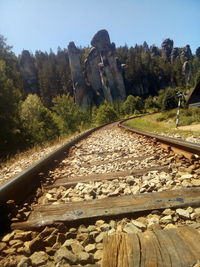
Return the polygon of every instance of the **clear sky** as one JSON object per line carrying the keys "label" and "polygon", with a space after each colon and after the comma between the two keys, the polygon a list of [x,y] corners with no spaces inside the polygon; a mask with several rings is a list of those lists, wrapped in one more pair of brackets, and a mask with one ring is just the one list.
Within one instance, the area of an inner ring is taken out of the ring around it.
{"label": "clear sky", "polygon": [[56,53],[58,46],[65,49],[70,41],[74,41],[77,46],[88,46],[94,34],[101,29],[107,29],[113,42],[118,46],[126,44],[131,47],[136,44],[142,44],[145,40],[150,45],[154,44],[160,47],[162,42],[166,38],[170,38],[174,40],[174,46],[182,47],[189,43],[194,54],[196,49],[200,44],[200,0],[0,0],[0,34],[7,38],[7,44],[12,45],[14,53],[19,54],[24,48],[34,53],[36,49],[49,52],[51,47]]}

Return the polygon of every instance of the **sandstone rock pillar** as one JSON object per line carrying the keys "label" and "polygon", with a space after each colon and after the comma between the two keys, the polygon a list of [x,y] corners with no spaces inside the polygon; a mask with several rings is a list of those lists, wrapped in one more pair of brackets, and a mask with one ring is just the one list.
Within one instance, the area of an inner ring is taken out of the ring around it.
{"label": "sandstone rock pillar", "polygon": [[86,85],[80,60],[80,52],[75,45],[74,42],[70,42],[68,46],[68,50],[69,60],[71,72],[72,79],[74,92],[76,104],[81,108],[85,109],[89,107],[91,103],[91,96],[89,88]]}
{"label": "sandstone rock pillar", "polygon": [[114,43],[110,44],[110,38],[108,32],[105,30],[101,30],[96,33],[91,42],[91,45],[95,47],[99,53],[100,57],[99,71],[100,71],[102,86],[104,93],[105,99],[109,102],[113,102],[113,100],[123,100],[126,98],[126,94],[125,89],[121,66],[119,62],[116,57],[116,50],[115,45]]}
{"label": "sandstone rock pillar", "polygon": [[99,66],[98,65],[100,61],[100,56],[96,48],[92,47],[86,60],[85,61],[85,65],[86,79],[88,83],[91,87],[94,93],[95,104],[98,105],[100,105],[104,100],[104,93],[102,87],[103,87],[99,70]]}

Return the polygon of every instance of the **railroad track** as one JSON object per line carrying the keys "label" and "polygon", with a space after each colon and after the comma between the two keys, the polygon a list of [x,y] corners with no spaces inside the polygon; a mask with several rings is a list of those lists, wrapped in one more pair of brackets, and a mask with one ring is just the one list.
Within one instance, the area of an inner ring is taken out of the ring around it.
{"label": "railroad track", "polygon": [[[163,141],[157,136],[147,137],[122,129],[118,127],[118,123],[113,123],[102,128],[85,134],[48,157],[0,189],[1,203],[8,201],[3,206],[6,219],[10,219],[10,231],[2,236],[0,244],[0,266],[58,266],[173,266],[193,266],[200,258],[200,178],[200,168],[199,147],[186,143],[167,140]],[[172,151],[175,146],[179,153],[186,153],[187,158]],[[156,265],[148,265],[149,260],[155,262]],[[167,249],[174,246],[173,253]],[[160,256],[152,257],[158,254],[156,248],[160,251]],[[139,244],[132,250],[132,244]],[[164,149],[161,140],[165,145],[169,149]],[[187,256],[182,258],[180,251]],[[134,256],[137,261],[129,259]],[[169,240],[173,235],[173,242]]]}

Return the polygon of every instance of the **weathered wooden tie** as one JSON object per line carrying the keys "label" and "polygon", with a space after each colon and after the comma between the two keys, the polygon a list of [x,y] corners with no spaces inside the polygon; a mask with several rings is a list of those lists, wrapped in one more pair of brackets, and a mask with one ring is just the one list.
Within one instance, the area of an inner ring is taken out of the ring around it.
{"label": "weathered wooden tie", "polygon": [[136,175],[141,175],[148,172],[153,171],[164,171],[168,172],[168,165],[165,165],[161,166],[154,166],[149,168],[137,169],[126,170],[124,171],[110,172],[99,174],[93,174],[85,176],[65,177],[56,179],[56,182],[55,180],[54,184],[46,186],[43,188],[49,189],[57,187],[63,186],[68,188],[69,187],[75,186],[77,183],[81,183],[93,181],[111,180],[116,178],[120,179],[124,179],[125,176],[133,175],[138,176]]}
{"label": "weathered wooden tie", "polygon": [[65,222],[69,221],[70,222],[82,219],[89,219],[99,217],[103,218],[107,216],[113,216],[125,214],[132,214],[141,211],[145,211],[157,209],[162,209],[174,207],[175,208],[181,207],[196,206],[200,206],[200,188],[188,188],[179,190],[158,192],[134,195],[130,196],[112,197],[100,200],[98,199],[88,201],[76,202],[70,202],[63,204],[56,204],[58,205],[48,204],[39,206],[35,206],[34,210],[31,213],[28,220],[25,222],[17,223],[13,223],[11,226],[12,229],[32,229],[43,226],[47,225],[51,225],[57,222]]}
{"label": "weathered wooden tie", "polygon": [[200,258],[200,235],[197,230],[196,230],[191,227],[186,226],[182,227],[163,230],[147,231],[143,233],[135,234],[118,233],[113,235],[108,235],[104,238],[103,257],[101,267],[186,267],[193,266]]}

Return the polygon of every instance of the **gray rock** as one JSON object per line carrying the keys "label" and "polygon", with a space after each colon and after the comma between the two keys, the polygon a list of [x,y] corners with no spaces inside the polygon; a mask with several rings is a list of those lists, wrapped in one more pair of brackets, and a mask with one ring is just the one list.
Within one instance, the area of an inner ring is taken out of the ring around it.
{"label": "gray rock", "polygon": [[71,246],[72,250],[75,255],[78,256],[78,254],[84,250],[83,246],[76,240],[71,244]]}
{"label": "gray rock", "polygon": [[102,225],[101,224],[100,229],[103,231],[107,231],[112,227],[108,224],[106,223]]}
{"label": "gray rock", "polygon": [[104,224],[106,222],[103,220],[97,220],[95,224],[96,226],[100,226]]}
{"label": "gray rock", "polygon": [[70,42],[68,46],[68,50],[69,60],[72,78],[74,91],[75,96],[75,100],[78,106],[79,106],[82,108],[86,108],[90,106],[91,102],[91,97],[89,87],[88,89],[85,83],[85,79],[83,75],[83,72],[80,61],[80,52],[75,45],[74,42]]}
{"label": "gray rock", "polygon": [[13,239],[15,240],[11,240],[9,243],[10,246],[14,248],[18,248],[23,246],[23,241],[19,240],[15,239],[17,240]]}
{"label": "gray rock", "polygon": [[158,225],[159,223],[159,216],[153,216],[155,217],[147,218],[148,226],[149,227],[153,226],[154,224]]}
{"label": "gray rock", "polygon": [[85,247],[85,251],[88,252],[93,252],[97,249],[96,248],[95,244],[89,244]]}
{"label": "gray rock", "polygon": [[190,179],[194,177],[193,176],[192,174],[183,174],[181,177],[182,180],[186,179]]}
{"label": "gray rock", "polygon": [[162,217],[160,221],[161,223],[165,223],[165,224],[173,222],[172,221],[172,216],[171,215],[167,215],[163,217]]}
{"label": "gray rock", "polygon": [[0,251],[1,251],[7,248],[7,244],[4,242],[0,242]]}
{"label": "gray rock", "polygon": [[130,185],[134,185],[135,183],[135,178],[131,176],[130,176],[126,178],[126,182]]}
{"label": "gray rock", "polygon": [[40,251],[44,249],[44,243],[42,239],[38,237],[34,238],[32,241],[28,241],[24,243],[24,245],[26,249],[26,251],[31,253],[31,254],[37,251]]}
{"label": "gray rock", "polygon": [[96,244],[97,243],[102,242],[103,239],[105,235],[105,232],[101,232],[95,239]]}
{"label": "gray rock", "polygon": [[32,254],[30,258],[33,266],[38,266],[45,265],[47,262],[49,258],[49,257],[44,251],[40,251],[38,252],[34,252],[36,253]]}
{"label": "gray rock", "polygon": [[110,45],[110,39],[109,35],[107,31],[103,29],[104,30],[101,30],[96,33],[91,41],[91,45],[94,47],[95,47],[101,52],[108,49]]}
{"label": "gray rock", "polygon": [[125,227],[123,229],[124,233],[125,232],[129,234],[142,232],[141,231],[141,230],[131,223],[127,223]]}
{"label": "gray rock", "polygon": [[69,248],[70,247],[71,249],[71,245],[76,241],[73,239],[67,239],[63,244],[62,246],[65,247]]}
{"label": "gray rock", "polygon": [[169,39],[165,39],[162,44],[162,56],[164,59],[168,59],[169,61],[173,47],[173,40],[172,40],[168,38]]}
{"label": "gray rock", "polygon": [[26,257],[23,257],[18,264],[17,267],[30,267],[31,265],[31,259]]}
{"label": "gray rock", "polygon": [[99,105],[104,101],[104,95],[102,87],[101,77],[99,71],[99,69],[98,65],[101,60],[100,58],[100,54],[98,52],[96,48],[92,47],[90,50],[89,54],[85,62],[85,67],[86,71],[87,79],[91,86],[94,92],[96,100],[96,104]]}
{"label": "gray rock", "polygon": [[189,45],[187,45],[182,49],[181,53],[180,57],[181,57],[182,62],[186,60],[188,61],[189,60],[192,58],[192,53]]}
{"label": "gray rock", "polygon": [[76,256],[78,256],[78,260],[81,262],[87,262],[90,257],[90,254],[86,252],[82,251]]}
{"label": "gray rock", "polygon": [[54,259],[56,263],[63,261],[63,260],[67,262],[74,263],[77,261],[77,257],[65,247],[61,247],[60,249],[56,251],[54,258]]}
{"label": "gray rock", "polygon": [[14,238],[15,232],[14,231],[6,235],[2,238],[2,242],[9,242],[10,240]]}
{"label": "gray rock", "polygon": [[30,231],[26,231],[26,232],[18,230],[15,234],[14,238],[17,239],[24,241],[27,241],[31,239],[31,234],[32,232]]}
{"label": "gray rock", "polygon": [[172,210],[168,208],[169,209],[165,209],[162,213],[164,215],[172,215],[176,212]]}
{"label": "gray rock", "polygon": [[178,209],[177,208],[176,213],[180,218],[185,219],[190,219],[190,213],[186,210],[182,209]]}
{"label": "gray rock", "polygon": [[138,229],[142,230],[142,231],[146,229],[146,225],[143,223],[136,220],[131,220],[131,223],[135,225]]}
{"label": "gray rock", "polygon": [[103,251],[101,250],[97,250],[94,254],[93,258],[94,256],[94,260],[100,260],[101,259],[103,255]]}
{"label": "gray rock", "polygon": [[113,100],[121,99],[121,100],[125,99],[126,95],[124,83],[121,66],[116,57],[116,50],[115,45],[114,43],[110,44],[110,38],[108,32],[105,30],[101,30],[96,33],[91,42],[92,46],[94,46],[98,51],[100,55],[101,61],[99,64],[99,70],[101,78],[102,86],[105,99],[109,102],[113,102]]}
{"label": "gray rock", "polygon": [[191,70],[190,63],[187,61],[186,60],[183,64],[182,69],[182,73],[185,77],[185,81],[188,82],[189,82],[191,77],[191,75],[190,71],[191,73],[190,68]]}

